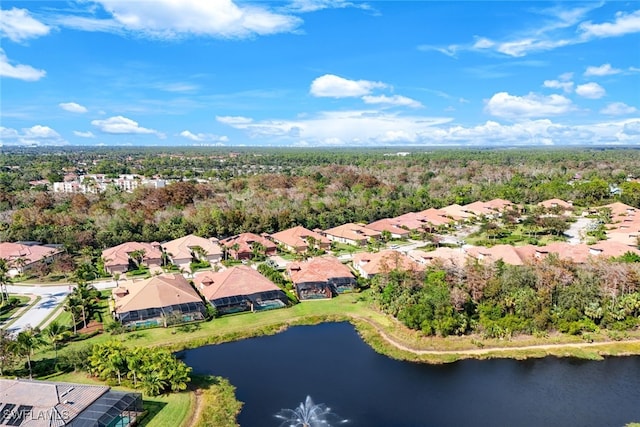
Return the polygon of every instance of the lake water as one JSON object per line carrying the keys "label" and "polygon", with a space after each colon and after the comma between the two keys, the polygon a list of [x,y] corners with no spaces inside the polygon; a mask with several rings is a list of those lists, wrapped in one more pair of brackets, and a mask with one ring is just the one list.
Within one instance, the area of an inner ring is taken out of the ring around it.
{"label": "lake water", "polygon": [[237,398],[245,403],[238,420],[242,427],[278,427],[282,422],[274,417],[282,408],[296,408],[309,394],[314,402],[326,404],[335,413],[350,421],[345,426],[360,427],[487,426],[584,427],[622,426],[633,421],[640,422],[640,357],[609,358],[603,361],[550,358],[521,361],[499,359],[482,361],[469,360],[443,365],[431,365],[397,361],[376,353],[360,339],[349,323],[330,323],[316,326],[295,326],[280,334],[184,351],[184,361],[198,373],[216,374],[228,378],[236,388]]}

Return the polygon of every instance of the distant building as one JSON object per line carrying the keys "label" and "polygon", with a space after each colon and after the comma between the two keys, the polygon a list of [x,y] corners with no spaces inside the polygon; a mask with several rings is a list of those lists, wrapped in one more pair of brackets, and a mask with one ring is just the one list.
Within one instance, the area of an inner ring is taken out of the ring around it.
{"label": "distant building", "polygon": [[82,175],[72,180],[68,180],[66,176],[64,182],[57,182],[53,183],[53,191],[56,193],[101,193],[111,186],[126,192],[131,192],[140,187],[161,188],[166,187],[167,183],[164,179],[147,179],[138,175],[132,174],[120,175],[116,178],[112,178],[102,174],[93,174],[89,175]]}
{"label": "distant building", "polygon": [[72,426],[126,427],[134,424],[143,411],[142,394],[133,392],[116,391],[107,386],[101,386],[59,382],[18,379],[0,379],[0,399],[2,403],[1,421],[3,425],[27,427]]}
{"label": "distant building", "polygon": [[407,271],[420,271],[425,270],[423,266],[407,256],[406,254],[396,251],[390,250],[387,250],[375,253],[370,253],[366,252],[354,254],[352,262],[354,267],[363,278],[371,278],[378,274],[388,272],[397,269]]}

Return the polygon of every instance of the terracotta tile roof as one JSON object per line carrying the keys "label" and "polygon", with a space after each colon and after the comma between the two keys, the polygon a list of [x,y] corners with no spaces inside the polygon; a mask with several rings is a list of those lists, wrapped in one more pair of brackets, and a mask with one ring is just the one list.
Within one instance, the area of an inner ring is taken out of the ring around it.
{"label": "terracotta tile roof", "polygon": [[275,251],[277,248],[276,244],[264,237],[253,233],[243,233],[238,235],[227,238],[220,241],[221,244],[228,248],[238,243],[239,248],[237,253],[252,252],[252,244],[257,243],[262,244],[265,248],[267,252],[271,251]]}
{"label": "terracotta tile roof", "polygon": [[435,262],[439,262],[446,266],[463,266],[466,264],[468,257],[467,253],[463,249],[458,248],[439,247],[432,251],[415,250],[409,251],[407,255],[414,260],[422,264],[429,265]]}
{"label": "terracotta tile roof", "polygon": [[144,261],[147,262],[150,260],[161,260],[162,254],[158,246],[149,243],[141,242],[127,242],[114,247],[106,249],[102,253],[102,257],[105,261],[105,267],[121,265],[127,265],[129,262],[129,254],[135,251],[142,250],[144,251]]}
{"label": "terracotta tile roof", "polygon": [[472,203],[462,206],[463,210],[477,216],[487,215],[491,215],[495,213],[495,211],[486,205],[485,202],[477,201]]}
{"label": "terracotta tile roof", "polygon": [[596,244],[589,246],[591,254],[609,258],[610,257],[618,257],[623,255],[628,252],[631,252],[635,254],[640,255],[640,251],[637,247],[633,247],[621,242],[613,241],[601,241]]}
{"label": "terracotta tile roof", "polygon": [[200,247],[206,252],[207,256],[222,256],[222,250],[218,243],[208,239],[191,234],[186,236],[167,242],[162,245],[165,251],[170,255],[172,259],[188,259],[192,258],[192,248],[196,247]]}
{"label": "terracotta tile roof", "polygon": [[539,257],[551,253],[556,253],[560,259],[565,259],[577,263],[582,263],[586,262],[590,255],[588,246],[584,244],[577,244],[573,245],[565,242],[554,242],[544,246],[536,248]]}
{"label": "terracotta tile roof", "polygon": [[197,302],[203,302],[198,294],[188,282],[181,274],[164,274],[141,281],[122,284],[128,292],[126,295],[118,298],[117,294],[122,292],[116,288],[117,293],[114,292],[115,302],[115,312],[122,313],[149,308],[155,308],[166,307],[182,303]]}
{"label": "terracotta tile roof", "polygon": [[287,268],[288,273],[294,283],[319,282],[326,282],[331,279],[340,278],[353,278],[352,272],[346,265],[342,264],[338,258],[331,256],[324,256],[312,258],[306,261],[297,263],[291,263]]}
{"label": "terracotta tile roof", "polygon": [[435,226],[438,226],[455,222],[452,218],[447,215],[447,213],[440,209],[431,208],[427,209],[418,213],[428,222]]}
{"label": "terracotta tile roof", "polygon": [[392,218],[397,226],[402,228],[406,228],[410,230],[420,230],[425,228],[429,226],[424,216],[419,213],[411,212]]}
{"label": "terracotta tile roof", "polygon": [[409,230],[400,227],[399,222],[395,219],[386,218],[371,223],[365,226],[368,228],[380,232],[387,231],[393,235],[404,237],[408,237],[410,233]]}
{"label": "terracotta tile roof", "polygon": [[573,204],[570,202],[565,201],[561,199],[555,198],[551,199],[549,199],[538,203],[538,206],[541,206],[547,209],[558,207],[563,209],[568,210],[573,208]]}
{"label": "terracotta tile roof", "polygon": [[9,403],[16,405],[15,410],[21,405],[32,406],[32,414],[44,414],[51,415],[55,413],[60,414],[59,416],[44,417],[26,416],[20,425],[27,427],[63,426],[68,424],[101,396],[109,391],[109,387],[105,386],[88,385],[19,379],[12,380],[6,379],[0,379],[0,402]]}
{"label": "terracotta tile roof", "polygon": [[14,266],[14,261],[21,258],[25,260],[27,265],[39,261],[48,256],[62,252],[60,251],[62,250],[40,245],[27,245],[9,242],[0,243],[0,258],[7,260],[10,266]]}
{"label": "terracotta tile roof", "polygon": [[405,254],[401,252],[390,250],[387,250],[375,253],[370,253],[366,252],[354,254],[352,262],[355,268],[369,276],[372,276],[388,270],[397,268],[409,271],[422,271],[423,267]]}
{"label": "terracotta tile roof", "polygon": [[369,229],[360,224],[348,223],[330,229],[325,231],[325,234],[339,238],[343,238],[349,240],[361,242],[369,240],[371,237],[375,238],[379,237],[381,233],[377,231]]}
{"label": "terracotta tile roof", "polygon": [[516,265],[523,265],[527,260],[527,258],[533,258],[535,253],[535,249],[533,246],[521,248],[503,244],[488,248],[484,247],[470,247],[467,251],[470,256],[483,261],[495,262],[501,259],[505,264]]}
{"label": "terracotta tile roof", "polygon": [[497,198],[486,202],[484,202],[484,205],[489,208],[495,211],[499,211],[499,212],[511,207],[515,205],[514,204],[508,200]]}
{"label": "terracotta tile roof", "polygon": [[629,246],[636,246],[640,235],[640,230],[636,228],[637,229],[631,230],[627,230],[619,229],[608,231],[606,234],[608,240],[611,241],[622,243]]}
{"label": "terracotta tile roof", "polygon": [[271,235],[271,238],[276,241],[301,251],[304,251],[308,249],[307,239],[311,237],[316,240],[321,247],[326,247],[330,245],[330,241],[324,236],[316,232],[307,229],[301,226],[297,226],[292,228],[275,233]]}
{"label": "terracotta tile roof", "polygon": [[463,207],[457,204],[453,204],[442,208],[439,210],[447,216],[453,218],[454,220],[458,220],[467,219],[473,217],[474,215],[465,210]]}
{"label": "terracotta tile roof", "polygon": [[609,208],[610,209],[613,217],[624,216],[628,215],[628,214],[637,212],[637,209],[633,207],[620,202],[615,202],[610,204],[598,207],[594,209]]}
{"label": "terracotta tile roof", "polygon": [[212,301],[216,299],[235,296],[250,295],[261,292],[280,290],[279,287],[255,270],[250,267],[242,265],[243,266],[235,266],[219,272],[206,272],[198,274],[194,277],[194,281],[207,300]]}

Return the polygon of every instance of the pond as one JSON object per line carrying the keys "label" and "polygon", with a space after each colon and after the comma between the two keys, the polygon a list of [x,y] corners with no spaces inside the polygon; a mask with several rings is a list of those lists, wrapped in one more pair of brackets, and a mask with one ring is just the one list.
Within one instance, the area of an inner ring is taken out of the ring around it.
{"label": "pond", "polygon": [[623,426],[631,421],[640,422],[640,357],[607,358],[603,361],[549,358],[520,361],[505,359],[461,361],[444,365],[431,365],[397,361],[376,353],[360,339],[352,325],[345,323],[330,323],[314,326],[297,326],[280,334],[184,351],[184,360],[196,373],[221,375],[228,378],[236,388],[237,398],[245,403],[238,420],[242,427],[278,427],[284,422],[275,415],[287,408],[294,409],[309,396],[316,402],[328,406],[333,413],[348,421],[344,426],[363,427],[490,426],[584,426]]}

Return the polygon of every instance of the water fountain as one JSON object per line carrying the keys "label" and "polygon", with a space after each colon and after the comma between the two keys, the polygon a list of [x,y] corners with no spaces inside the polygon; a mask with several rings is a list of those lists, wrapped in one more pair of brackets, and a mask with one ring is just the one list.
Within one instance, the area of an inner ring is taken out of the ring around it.
{"label": "water fountain", "polygon": [[315,404],[312,400],[310,396],[307,396],[305,402],[301,402],[297,408],[293,409],[282,409],[275,417],[283,421],[279,427],[331,427],[347,423],[349,420],[342,419],[335,414],[331,412],[330,408],[323,404]]}

